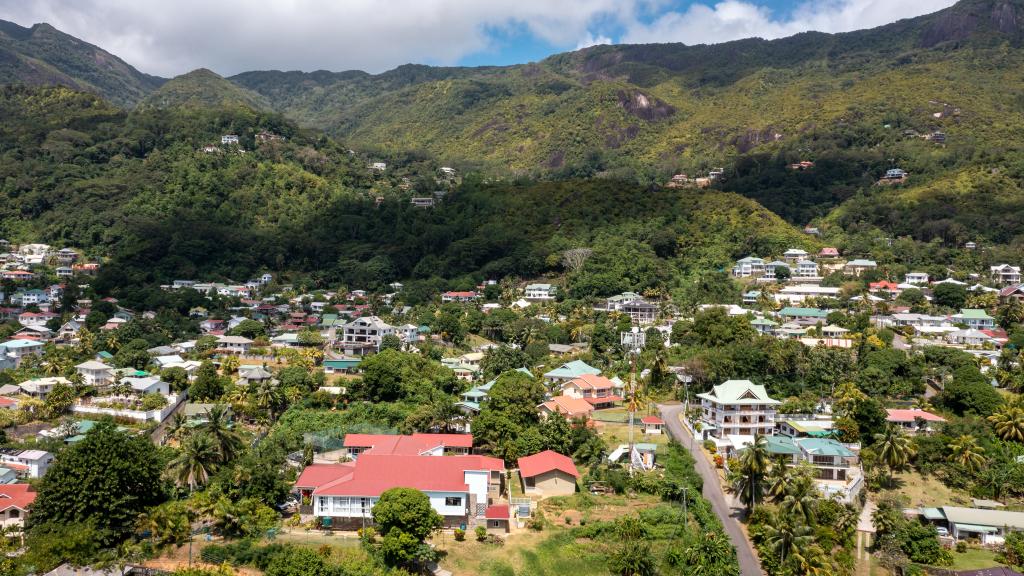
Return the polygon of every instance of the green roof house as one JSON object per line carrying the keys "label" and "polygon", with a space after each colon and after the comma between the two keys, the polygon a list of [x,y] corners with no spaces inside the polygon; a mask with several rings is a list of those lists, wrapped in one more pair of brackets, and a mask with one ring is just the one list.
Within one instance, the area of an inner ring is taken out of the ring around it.
{"label": "green roof house", "polygon": [[601,375],[601,370],[591,366],[580,360],[574,360],[544,374],[545,378],[551,380],[571,380],[579,377],[583,375]]}

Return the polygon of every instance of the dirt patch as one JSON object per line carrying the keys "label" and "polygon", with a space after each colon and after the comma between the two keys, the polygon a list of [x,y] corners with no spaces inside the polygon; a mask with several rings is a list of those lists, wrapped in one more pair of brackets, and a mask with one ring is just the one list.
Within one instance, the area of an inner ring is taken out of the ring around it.
{"label": "dirt patch", "polygon": [[546,162],[546,166],[553,169],[562,167],[564,164],[565,152],[561,150],[554,150],[551,154]]}

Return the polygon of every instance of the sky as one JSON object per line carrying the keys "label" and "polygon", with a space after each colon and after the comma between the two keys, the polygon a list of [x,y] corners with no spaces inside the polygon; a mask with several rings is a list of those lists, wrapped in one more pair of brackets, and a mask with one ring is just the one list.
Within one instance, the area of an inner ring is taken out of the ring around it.
{"label": "sky", "polygon": [[0,0],[0,18],[26,26],[43,21],[111,52],[146,73],[169,77],[204,67],[226,76],[249,70],[361,70],[378,73],[408,62],[435,65],[502,65],[537,61],[552,54],[599,44],[673,42],[691,44],[716,43],[750,37],[779,38],[805,31],[840,32],[873,27],[949,7],[955,0]]}

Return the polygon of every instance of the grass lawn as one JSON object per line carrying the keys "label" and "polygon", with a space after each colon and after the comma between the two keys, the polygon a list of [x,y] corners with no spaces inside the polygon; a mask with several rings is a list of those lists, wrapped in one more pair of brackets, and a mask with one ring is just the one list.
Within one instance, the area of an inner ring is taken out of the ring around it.
{"label": "grass lawn", "polygon": [[433,536],[431,541],[444,556],[440,563],[441,567],[452,571],[455,576],[560,576],[567,573],[575,576],[608,575],[605,556],[592,542],[573,539],[569,533],[570,527],[577,526],[583,521],[611,520],[660,503],[656,496],[642,495],[631,498],[616,495],[600,496],[578,494],[571,496],[546,499],[540,505],[548,524],[544,531],[517,530],[506,536],[504,546],[476,542],[472,533],[467,534],[464,542],[455,542],[451,533]]}
{"label": "grass lawn", "polygon": [[[604,422],[602,426],[598,429],[600,435],[608,447],[613,449],[622,444],[628,443],[629,433],[629,425],[625,424]],[[669,441],[667,434],[655,434],[647,435],[643,434],[643,429],[639,421],[639,414],[634,425],[634,441],[638,443],[651,443],[659,445],[667,445]]]}
{"label": "grass lawn", "polygon": [[952,568],[955,570],[973,570],[998,566],[1006,566],[996,560],[996,553],[990,550],[979,548],[969,548],[965,553],[958,553],[953,550],[954,563]]}
{"label": "grass lawn", "polygon": [[955,490],[945,485],[932,475],[926,477],[915,471],[906,471],[895,474],[896,488],[892,490],[885,489],[881,491],[880,495],[895,493],[906,498],[909,506],[971,505],[971,498],[967,493]]}

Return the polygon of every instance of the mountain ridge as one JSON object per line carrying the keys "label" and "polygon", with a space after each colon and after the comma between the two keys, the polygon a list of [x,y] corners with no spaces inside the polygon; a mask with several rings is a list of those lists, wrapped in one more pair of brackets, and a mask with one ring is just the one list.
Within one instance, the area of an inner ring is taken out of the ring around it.
{"label": "mountain ridge", "polygon": [[20,83],[34,85],[61,85],[98,94],[120,106],[132,106],[163,83],[164,79],[140,72],[118,57],[94,45],[64,33],[45,22],[24,28],[12,22],[0,20],[0,84]]}

